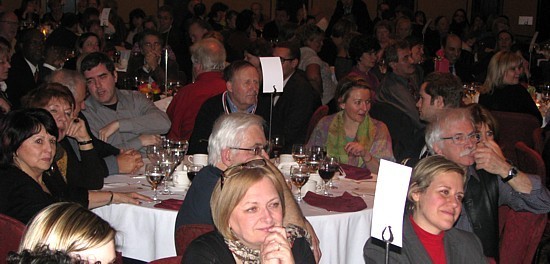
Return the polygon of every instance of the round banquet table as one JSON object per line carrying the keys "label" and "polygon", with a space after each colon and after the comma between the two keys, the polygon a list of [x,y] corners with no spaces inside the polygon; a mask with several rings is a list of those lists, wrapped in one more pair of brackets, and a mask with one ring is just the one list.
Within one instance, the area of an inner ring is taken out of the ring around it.
{"label": "round banquet table", "polygon": [[[370,234],[376,175],[373,179],[364,181],[355,181],[347,179],[335,179],[335,186],[339,187],[330,191],[336,195],[341,195],[345,190],[356,196],[361,196],[369,207],[360,211],[347,213],[331,212],[321,208],[312,206],[303,201],[300,204],[302,211],[313,227],[320,241],[322,256],[320,263],[363,263],[363,246],[370,236]],[[117,249],[123,256],[148,262],[153,260],[176,255],[174,234],[174,230],[177,211],[157,208],[151,203],[142,203],[141,205],[119,204],[114,204],[93,209],[92,211],[110,223],[117,231],[116,243]],[[140,175],[112,175],[105,179],[104,191],[135,191],[152,197],[153,192],[150,188],[144,176]],[[185,189],[171,188],[173,195],[161,195],[159,186],[159,196],[162,200],[171,198],[183,200],[185,196]]]}

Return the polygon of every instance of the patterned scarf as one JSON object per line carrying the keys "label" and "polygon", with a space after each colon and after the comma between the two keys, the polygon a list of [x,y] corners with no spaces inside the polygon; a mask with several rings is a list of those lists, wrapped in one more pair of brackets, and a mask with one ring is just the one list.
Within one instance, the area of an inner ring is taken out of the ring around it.
{"label": "patterned scarf", "polygon": [[66,183],[67,181],[66,177],[67,173],[67,169],[68,157],[66,152],[64,148],[58,143],[57,144],[57,150],[54,158],[54,162],[55,162],[60,173],[63,177]]}
{"label": "patterned scarf", "polygon": [[[327,155],[332,156],[339,157],[341,163],[353,165],[360,167],[365,166],[364,162],[361,158],[353,157],[349,157],[344,148],[348,141],[346,138],[344,123],[344,111],[339,111],[329,126],[327,140]],[[372,121],[371,117],[367,115],[364,120],[359,126],[354,141],[359,143],[364,147],[367,152],[371,150],[376,131],[371,127]]]}
{"label": "patterned scarf", "polygon": [[[251,249],[246,246],[241,242],[237,240],[232,240],[224,238],[225,242],[228,246],[231,252],[239,259],[246,264],[259,264],[261,261],[260,250]],[[311,236],[305,230],[298,226],[291,224],[285,228],[287,233],[287,239],[292,247],[295,239],[304,237],[311,246]]]}

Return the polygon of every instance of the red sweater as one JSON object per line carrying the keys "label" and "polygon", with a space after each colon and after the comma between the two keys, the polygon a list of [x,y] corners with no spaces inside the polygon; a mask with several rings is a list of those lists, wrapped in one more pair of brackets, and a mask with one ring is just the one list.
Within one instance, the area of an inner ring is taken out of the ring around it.
{"label": "red sweater", "polygon": [[206,72],[198,75],[195,82],[187,85],[180,89],[169,105],[166,112],[171,121],[171,127],[167,136],[169,139],[188,140],[192,133],[196,117],[203,103],[208,99],[225,91],[226,91],[225,81],[222,76],[222,72]]}
{"label": "red sweater", "polygon": [[446,264],[446,256],[445,252],[444,241],[443,242],[445,231],[440,232],[440,234],[436,235],[429,233],[424,230],[414,222],[413,216],[410,216],[410,220],[412,224],[414,230],[417,236],[432,260],[432,263],[437,264]]}

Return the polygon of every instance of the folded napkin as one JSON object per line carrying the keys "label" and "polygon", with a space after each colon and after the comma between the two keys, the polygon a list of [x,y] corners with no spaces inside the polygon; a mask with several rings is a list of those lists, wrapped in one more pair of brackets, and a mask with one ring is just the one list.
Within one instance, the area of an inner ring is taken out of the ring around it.
{"label": "folded napkin", "polygon": [[353,212],[362,210],[368,207],[362,198],[358,197],[352,195],[345,191],[342,196],[333,197],[321,195],[311,192],[307,192],[303,199],[305,201],[309,204],[313,206],[319,207],[325,209],[329,211],[342,212]]}
{"label": "folded napkin", "polygon": [[340,164],[340,166],[345,173],[346,175],[345,177],[349,179],[358,180],[363,180],[370,179],[372,178],[370,169],[365,168],[361,168],[350,165],[344,164]]}
{"label": "folded napkin", "polygon": [[184,200],[172,199],[173,198],[164,200],[160,203],[154,205],[154,207],[159,208],[173,210],[179,210]]}

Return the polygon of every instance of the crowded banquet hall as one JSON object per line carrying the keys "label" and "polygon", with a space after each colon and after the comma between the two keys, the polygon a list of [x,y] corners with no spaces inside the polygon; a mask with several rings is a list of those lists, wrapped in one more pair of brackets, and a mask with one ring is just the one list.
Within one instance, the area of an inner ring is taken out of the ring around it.
{"label": "crowded banquet hall", "polygon": [[[406,263],[550,263],[550,1],[478,0],[246,0],[0,0],[0,263],[237,263],[311,263],[315,264]],[[398,223],[389,239],[376,233],[381,222]]]}

